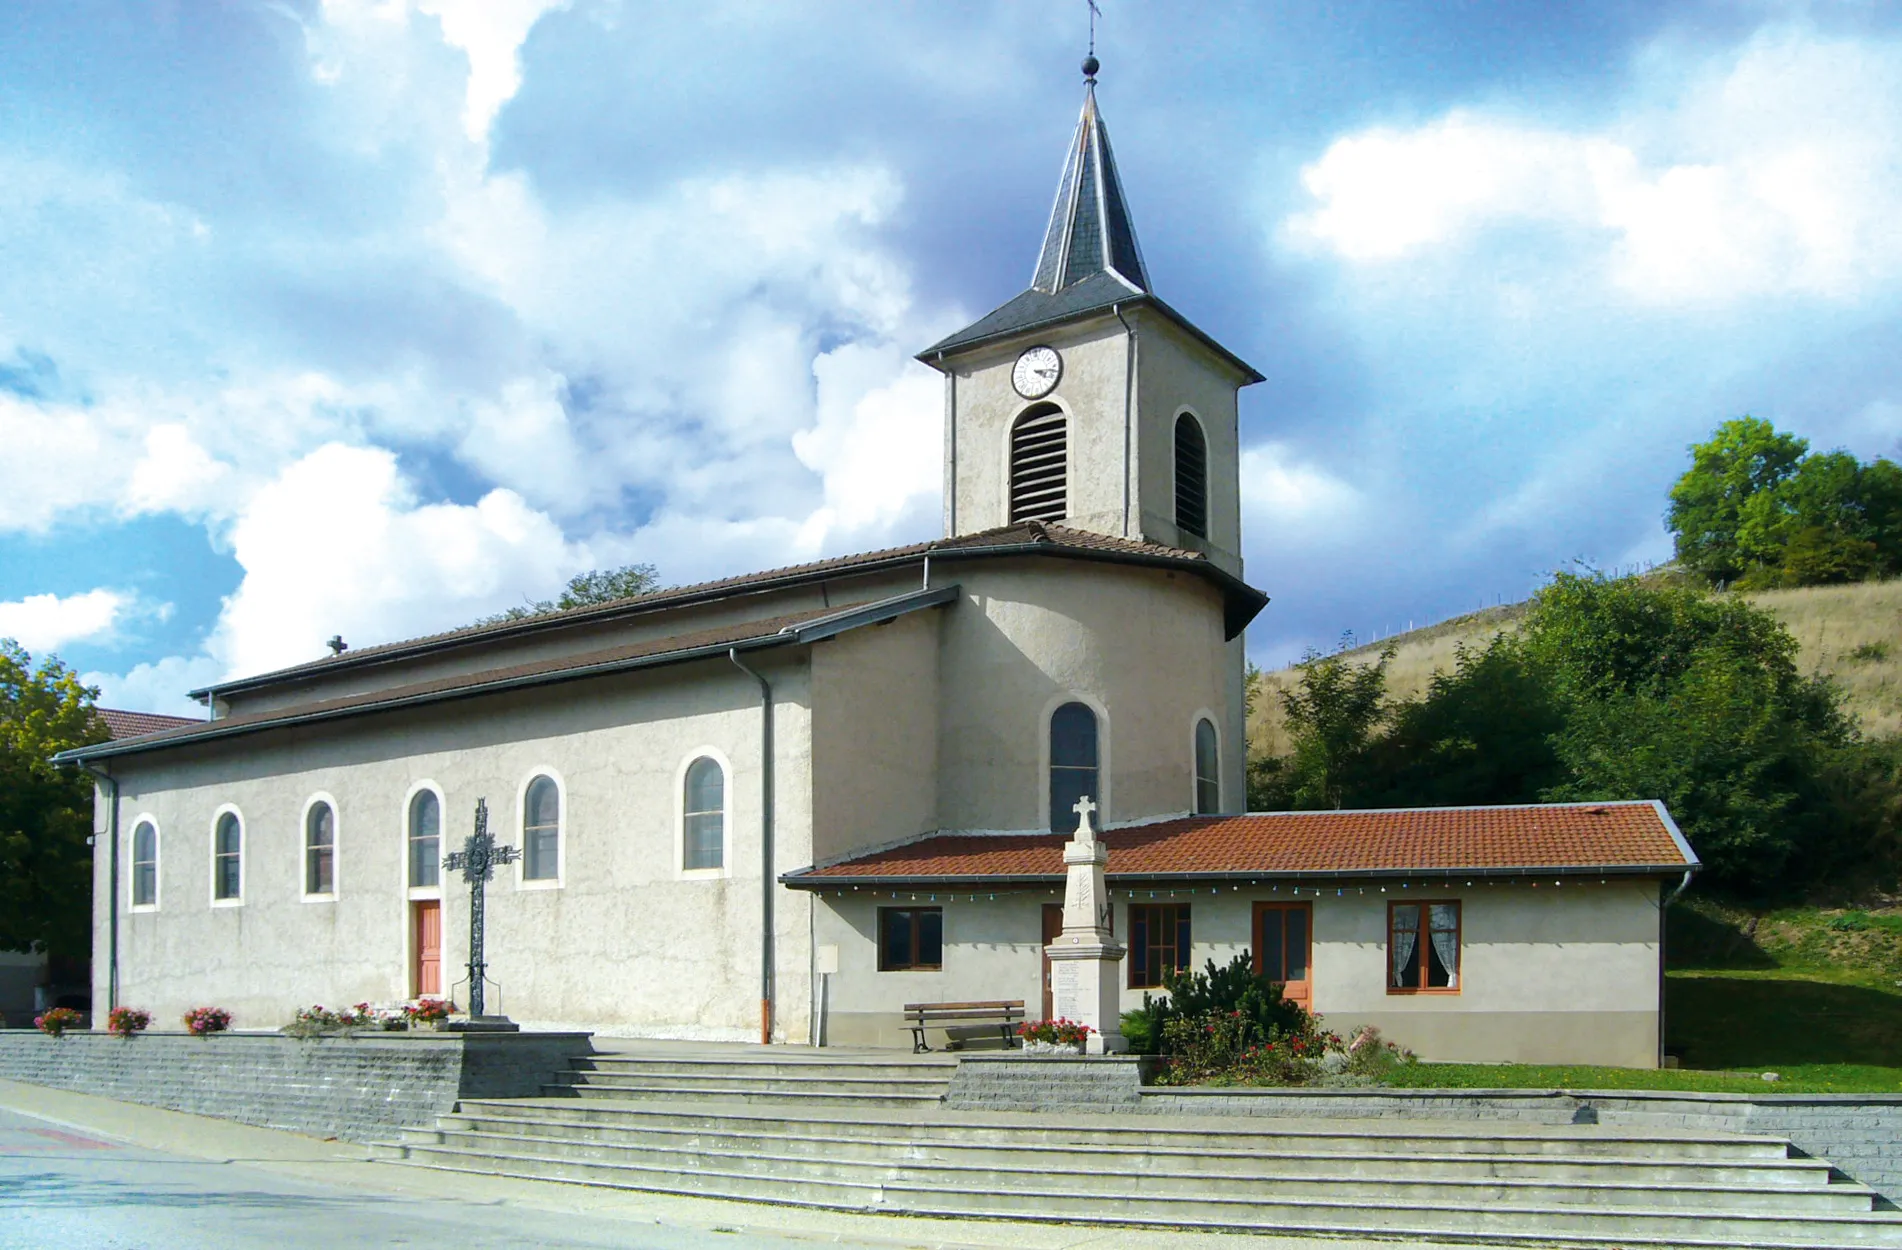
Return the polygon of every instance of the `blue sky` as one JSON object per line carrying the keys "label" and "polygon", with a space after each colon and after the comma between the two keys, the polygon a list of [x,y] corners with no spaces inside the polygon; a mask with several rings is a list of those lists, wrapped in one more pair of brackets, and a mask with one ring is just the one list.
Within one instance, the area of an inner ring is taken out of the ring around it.
{"label": "blue sky", "polygon": [[[184,712],[189,686],[316,657],[335,632],[360,645],[437,630],[554,590],[575,571],[643,559],[675,583],[926,537],[938,529],[939,382],[909,354],[1024,288],[1079,102],[1084,4],[641,4],[607,1],[67,4],[0,0],[0,631],[81,668],[114,706]],[[1157,292],[1269,376],[1242,400],[1248,577],[1274,597],[1248,639],[1261,664],[1520,595],[1574,559],[1618,567],[1669,555],[1660,514],[1689,442],[1745,411],[1861,456],[1897,453],[1902,419],[1902,11],[1886,4],[1584,3],[1145,4],[1103,0],[1101,100]]]}

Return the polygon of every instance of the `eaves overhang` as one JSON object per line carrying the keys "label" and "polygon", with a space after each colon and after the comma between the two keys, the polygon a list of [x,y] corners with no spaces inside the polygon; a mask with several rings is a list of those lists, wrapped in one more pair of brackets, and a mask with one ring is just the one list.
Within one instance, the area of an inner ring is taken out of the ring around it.
{"label": "eaves overhang", "polygon": [[[1178,887],[1199,884],[1240,884],[1408,880],[1443,882],[1490,880],[1609,878],[1669,878],[1685,874],[1685,863],[1665,865],[1631,864],[1609,865],[1536,865],[1475,867],[1383,868],[1308,870],[1254,870],[1123,873],[1106,870],[1106,883],[1117,888]],[[789,888],[815,890],[839,887],[859,889],[952,889],[1007,887],[1051,887],[1067,880],[1064,873],[980,875],[827,875],[808,868],[781,874],[780,882]]]}

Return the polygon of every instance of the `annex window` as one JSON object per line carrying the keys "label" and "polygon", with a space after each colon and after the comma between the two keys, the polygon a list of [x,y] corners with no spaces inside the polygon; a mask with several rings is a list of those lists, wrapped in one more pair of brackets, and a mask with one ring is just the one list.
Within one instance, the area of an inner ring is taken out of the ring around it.
{"label": "annex window", "polygon": [[441,835],[441,818],[440,801],[432,790],[424,789],[417,792],[410,801],[407,826],[408,870],[409,885],[413,888],[437,887],[440,883]]}
{"label": "annex window", "polygon": [[1080,702],[1071,702],[1057,708],[1050,720],[1050,827],[1053,832],[1074,833],[1078,826],[1077,802],[1084,796],[1090,796],[1098,805],[1096,824],[1099,829],[1107,819],[1099,786],[1098,724],[1094,710]]}
{"label": "annex window", "polygon": [[1067,514],[1067,473],[1068,463],[1067,416],[1055,405],[1045,404],[1033,407],[1019,417],[1011,429],[1010,462],[1010,523],[1030,520],[1061,521]]}
{"label": "annex window", "polygon": [[942,909],[937,907],[879,908],[879,967],[881,971],[936,970],[942,968]]}
{"label": "annex window", "polygon": [[1175,501],[1176,523],[1180,530],[1202,537],[1207,537],[1207,454],[1205,437],[1198,421],[1191,414],[1183,413],[1178,417],[1175,428]]}
{"label": "annex window", "polygon": [[1389,903],[1389,993],[1459,990],[1461,904],[1455,902]]}
{"label": "annex window", "polygon": [[242,825],[237,813],[227,811],[219,815],[215,824],[213,838],[213,898],[218,901],[240,900],[242,889]]}
{"label": "annex window", "polygon": [[328,896],[335,894],[336,817],[334,809],[329,802],[320,800],[310,805],[305,817],[304,892],[305,896]]}
{"label": "annex window", "polygon": [[158,831],[151,821],[140,821],[132,833],[131,874],[131,905],[135,907],[155,907],[157,903],[158,869]]}
{"label": "annex window", "polygon": [[1133,904],[1129,906],[1130,924],[1130,944],[1127,957],[1129,989],[1163,987],[1167,975],[1187,969],[1189,965],[1191,942],[1190,906],[1186,904]]}
{"label": "annex window", "polygon": [[1284,998],[1306,1007],[1310,1004],[1311,974],[1310,970],[1312,907],[1309,903],[1272,903],[1256,902],[1255,907],[1255,972],[1281,985]]}
{"label": "annex window", "polygon": [[560,833],[561,829],[560,792],[556,783],[550,776],[538,775],[530,783],[525,794],[523,838],[523,878],[529,880],[557,880],[559,875]]}
{"label": "annex window", "polygon": [[690,765],[685,775],[683,799],[683,868],[687,870],[721,869],[724,865],[725,811],[724,807],[725,777],[720,763],[713,758],[702,756]]}
{"label": "annex window", "polygon": [[1217,734],[1212,722],[1205,718],[1197,721],[1194,738],[1195,814],[1200,815],[1213,815],[1220,811],[1219,750]]}

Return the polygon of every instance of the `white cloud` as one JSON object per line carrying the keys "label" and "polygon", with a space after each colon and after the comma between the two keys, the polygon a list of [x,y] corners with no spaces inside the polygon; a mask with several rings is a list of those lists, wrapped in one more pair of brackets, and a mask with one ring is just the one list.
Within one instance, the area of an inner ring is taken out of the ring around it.
{"label": "white cloud", "polygon": [[1767,294],[1851,300],[1902,275],[1902,101],[1902,46],[1823,38],[1800,28],[1762,32],[1741,47],[1678,72],[1676,59],[1659,51],[1640,66],[1641,79],[1610,122],[1595,129],[1561,129],[1463,109],[1416,129],[1376,128],[1338,139],[1302,176],[1315,205],[1282,223],[1283,240],[1362,264],[1395,263],[1471,244],[1488,232],[1528,224],[1570,232],[1551,252],[1570,253],[1632,299],[1656,303],[1726,301]]}
{"label": "white cloud", "polygon": [[36,654],[59,651],[71,643],[96,640],[110,633],[132,601],[132,596],[114,590],[102,588],[65,597],[49,594],[32,595],[18,601],[0,602],[0,637],[12,638],[29,652]]}
{"label": "white cloud", "polygon": [[223,666],[213,657],[200,655],[195,657],[167,656],[155,662],[141,663],[125,674],[91,672],[81,675],[84,683],[98,688],[100,693],[95,705],[106,708],[201,718],[206,714],[204,707],[189,698],[187,692],[212,684],[223,676]]}
{"label": "white cloud", "polygon": [[565,5],[559,0],[481,0],[480,4],[462,0],[419,0],[418,9],[440,20],[445,41],[466,53],[470,67],[464,112],[464,128],[471,140],[483,141],[497,112],[518,91],[521,80],[518,50],[534,25],[546,12]]}
{"label": "white cloud", "polygon": [[143,455],[133,466],[125,488],[122,508],[131,513],[174,511],[189,513],[217,511],[217,489],[231,474],[231,466],[216,460],[196,441],[186,425],[169,422],[146,430]]}
{"label": "white cloud", "polygon": [[806,521],[808,531],[858,531],[887,529],[920,498],[935,500],[940,493],[943,446],[943,383],[938,375],[891,346],[848,344],[819,357],[812,366],[819,385],[816,424],[792,436],[792,447],[799,460],[822,478],[824,502]]}
{"label": "white cloud", "polygon": [[1292,527],[1310,534],[1349,523],[1360,510],[1362,501],[1358,491],[1342,480],[1313,465],[1297,462],[1284,445],[1269,443],[1243,449],[1240,461],[1240,491],[1245,519],[1282,531]]}

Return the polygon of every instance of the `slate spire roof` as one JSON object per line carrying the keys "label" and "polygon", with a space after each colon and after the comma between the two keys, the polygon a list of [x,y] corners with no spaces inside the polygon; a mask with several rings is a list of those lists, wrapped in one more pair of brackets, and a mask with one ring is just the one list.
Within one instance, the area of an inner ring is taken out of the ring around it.
{"label": "slate spire roof", "polygon": [[1148,280],[1108,136],[1097,106],[1093,77],[1088,83],[1079,124],[1068,149],[1049,223],[1031,286],[1034,290],[1053,295],[1095,274],[1109,273],[1136,291],[1148,292]]}

